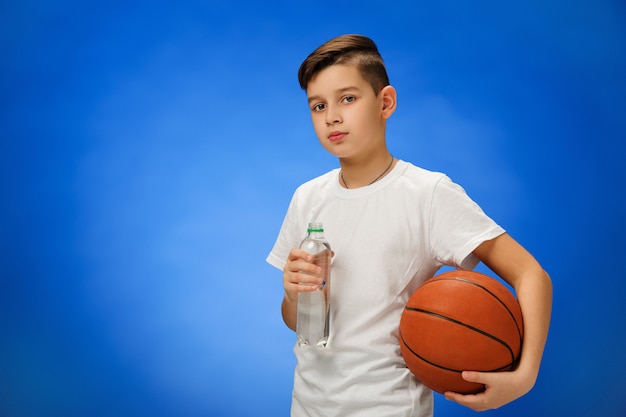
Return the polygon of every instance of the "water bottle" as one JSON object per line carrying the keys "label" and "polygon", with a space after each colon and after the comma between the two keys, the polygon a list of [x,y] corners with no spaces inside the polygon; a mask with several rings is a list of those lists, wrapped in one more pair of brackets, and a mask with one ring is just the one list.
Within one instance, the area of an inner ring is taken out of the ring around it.
{"label": "water bottle", "polygon": [[309,292],[300,292],[298,295],[297,318],[296,326],[298,346],[303,347],[308,346],[325,347],[328,341],[329,333],[330,291],[330,275],[331,249],[329,243],[325,240],[323,225],[319,223],[309,223],[308,233],[299,247],[313,256],[313,263],[321,268],[320,276],[323,280],[322,285],[316,285],[316,290]]}

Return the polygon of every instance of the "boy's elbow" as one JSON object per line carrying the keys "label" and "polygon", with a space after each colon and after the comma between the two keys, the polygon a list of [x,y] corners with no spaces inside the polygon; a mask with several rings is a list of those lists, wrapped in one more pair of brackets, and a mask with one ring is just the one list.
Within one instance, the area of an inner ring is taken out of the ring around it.
{"label": "boy's elbow", "polygon": [[550,276],[546,270],[542,268],[540,274],[539,274],[542,281],[547,288],[549,288],[551,294],[552,292],[552,281]]}
{"label": "boy's elbow", "polygon": [[549,295],[550,299],[552,299],[553,287],[552,280],[550,276],[546,271],[542,269],[543,275],[543,279],[546,290]]}

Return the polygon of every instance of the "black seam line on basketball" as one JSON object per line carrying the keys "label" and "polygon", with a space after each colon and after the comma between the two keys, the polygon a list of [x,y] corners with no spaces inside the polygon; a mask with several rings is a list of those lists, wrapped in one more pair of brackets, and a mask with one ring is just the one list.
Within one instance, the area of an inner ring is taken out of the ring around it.
{"label": "black seam line on basketball", "polygon": [[488,293],[500,303],[507,311],[511,317],[517,329],[520,341],[522,340],[522,333],[518,323],[514,315],[507,305],[495,294],[486,288],[482,285],[472,281],[461,278],[456,277],[454,278],[441,278],[436,281],[431,282],[436,282],[440,280],[452,280],[461,281],[475,286],[483,290]]}
{"label": "black seam line on basketball", "polygon": [[[461,374],[464,371],[459,369],[449,368],[444,366],[430,361],[417,353],[408,344],[404,338],[401,331],[399,333],[401,341],[406,348],[414,355],[418,358],[432,366],[444,370]],[[506,365],[496,369],[488,370],[484,370],[481,372],[496,372],[505,370],[509,369],[510,371],[512,365]]]}
{"label": "black seam line on basketball", "polygon": [[493,335],[473,326],[467,324],[455,319],[444,316],[440,314],[425,310],[407,306],[405,309],[411,311],[422,313],[436,317],[462,326],[477,332],[492,339],[497,342],[503,345],[509,352],[511,356],[511,364],[515,364],[515,356],[511,348],[507,343]]}

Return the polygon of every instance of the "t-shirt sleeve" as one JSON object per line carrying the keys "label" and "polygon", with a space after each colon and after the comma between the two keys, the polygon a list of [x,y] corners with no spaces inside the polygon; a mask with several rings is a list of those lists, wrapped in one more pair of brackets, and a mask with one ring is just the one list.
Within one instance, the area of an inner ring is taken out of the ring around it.
{"label": "t-shirt sleeve", "polygon": [[293,248],[298,246],[302,238],[300,231],[301,227],[298,218],[298,191],[293,196],[286,214],[283,221],[279,234],[271,251],[266,259],[269,264],[281,270],[283,269],[288,257],[289,253]]}
{"label": "t-shirt sleeve", "polygon": [[433,255],[437,261],[444,265],[452,265],[459,268],[472,269],[480,262],[472,253],[480,244],[496,237],[505,232],[496,222],[486,215],[479,205],[472,200],[461,186],[453,182],[448,177],[443,176],[436,185],[433,191],[430,219],[430,231],[429,236]]}

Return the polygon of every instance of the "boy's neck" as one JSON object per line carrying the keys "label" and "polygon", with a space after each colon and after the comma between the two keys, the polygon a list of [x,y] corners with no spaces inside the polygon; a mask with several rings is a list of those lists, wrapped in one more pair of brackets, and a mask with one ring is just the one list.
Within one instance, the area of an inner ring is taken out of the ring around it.
{"label": "boy's neck", "polygon": [[340,164],[341,168],[339,181],[342,187],[350,189],[358,188],[370,185],[384,178],[393,168],[397,160],[387,151],[374,157],[362,160],[340,159]]}

